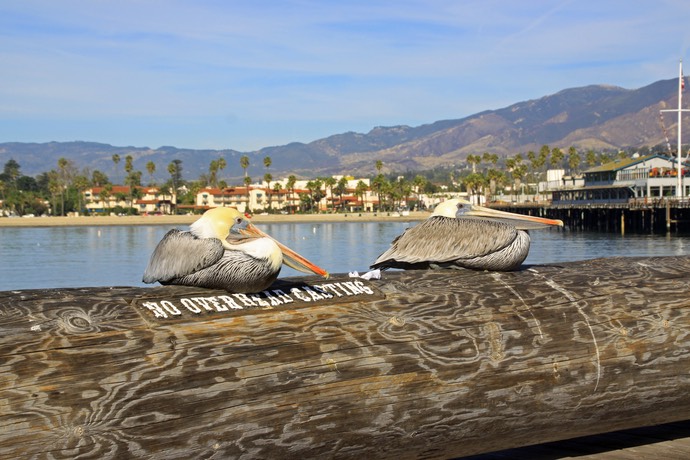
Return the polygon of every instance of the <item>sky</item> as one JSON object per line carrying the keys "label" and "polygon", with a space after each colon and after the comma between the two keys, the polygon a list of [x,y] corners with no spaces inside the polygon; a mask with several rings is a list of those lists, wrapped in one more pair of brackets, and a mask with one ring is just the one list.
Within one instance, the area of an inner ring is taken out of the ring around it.
{"label": "sky", "polygon": [[94,141],[120,146],[231,149],[247,152],[292,142],[307,142],[349,131],[365,133],[378,126],[419,125],[466,116],[553,94],[563,89],[602,83],[632,89],[678,76],[679,60],[687,60],[686,75],[690,73],[690,4],[685,0],[572,0],[394,0],[284,0],[2,0],[0,8],[0,142]]}

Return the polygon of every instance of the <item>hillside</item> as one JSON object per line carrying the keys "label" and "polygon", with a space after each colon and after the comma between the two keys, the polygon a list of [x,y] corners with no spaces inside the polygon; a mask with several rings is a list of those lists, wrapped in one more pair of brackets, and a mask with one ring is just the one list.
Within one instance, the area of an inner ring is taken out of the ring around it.
{"label": "hillside", "polygon": [[[100,170],[113,177],[117,170],[111,159],[113,154],[133,156],[135,168],[144,171],[147,162],[152,161],[157,165],[156,177],[167,177],[167,165],[174,159],[182,160],[183,176],[188,179],[195,178],[208,170],[209,161],[224,156],[228,167],[219,176],[237,181],[243,174],[238,161],[245,153],[250,159],[249,174],[256,179],[264,175],[263,158],[269,155],[272,160],[271,173],[276,178],[291,174],[310,177],[327,174],[350,173],[365,175],[373,173],[375,160],[383,160],[386,171],[416,170],[463,163],[468,155],[487,152],[508,155],[539,149],[542,145],[600,149],[652,146],[665,142],[658,109],[677,107],[677,79],[656,82],[642,88],[631,90],[613,86],[597,85],[568,89],[539,99],[520,102],[498,110],[489,110],[461,119],[440,121],[416,127],[403,126],[377,127],[365,134],[352,132],[337,134],[308,143],[292,143],[281,146],[267,147],[255,152],[241,152],[234,150],[198,150],[169,147],[118,147],[92,142],[0,143],[0,165],[13,158],[19,162],[25,175],[34,175],[56,166],[59,157],[71,158],[78,166]],[[674,134],[676,116],[666,115],[664,124],[669,133]],[[123,160],[116,176],[122,178]]]}

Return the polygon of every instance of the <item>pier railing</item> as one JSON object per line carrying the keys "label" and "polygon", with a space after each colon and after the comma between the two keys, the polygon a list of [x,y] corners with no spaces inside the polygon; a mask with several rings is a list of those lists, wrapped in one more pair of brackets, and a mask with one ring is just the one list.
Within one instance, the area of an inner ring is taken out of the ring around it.
{"label": "pier railing", "polygon": [[529,267],[506,273],[449,270],[388,272],[377,282],[337,276],[329,280],[310,278],[282,280],[263,293],[248,295],[180,287],[137,288],[117,287],[0,292],[0,458],[9,458],[363,458],[452,458],[622,429],[690,419],[690,257],[665,258],[619,258]]}

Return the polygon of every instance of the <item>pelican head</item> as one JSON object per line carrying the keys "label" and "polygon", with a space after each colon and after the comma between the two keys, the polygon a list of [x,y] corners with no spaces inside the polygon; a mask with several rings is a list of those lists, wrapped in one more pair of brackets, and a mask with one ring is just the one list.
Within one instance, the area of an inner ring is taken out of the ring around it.
{"label": "pelican head", "polygon": [[282,262],[294,269],[306,273],[312,273],[329,278],[329,273],[257,228],[240,212],[236,208],[222,207],[216,207],[208,210],[196,221],[190,225],[190,231],[199,238],[215,238],[220,240],[225,249],[237,249],[237,244],[253,239],[266,238],[277,245],[282,256]]}
{"label": "pelican head", "polygon": [[202,217],[190,225],[190,229],[193,234],[199,238],[215,238],[220,240],[226,249],[231,249],[232,247],[228,241],[229,237],[240,234],[241,230],[246,230],[250,225],[247,219],[237,210],[233,208],[223,207],[219,207],[210,209],[203,214]]}
{"label": "pelican head", "polygon": [[451,218],[467,218],[497,220],[510,224],[520,230],[525,230],[543,228],[547,226],[563,226],[562,220],[544,218],[501,211],[473,204],[465,199],[453,199],[447,200],[437,205],[431,216],[437,216]]}

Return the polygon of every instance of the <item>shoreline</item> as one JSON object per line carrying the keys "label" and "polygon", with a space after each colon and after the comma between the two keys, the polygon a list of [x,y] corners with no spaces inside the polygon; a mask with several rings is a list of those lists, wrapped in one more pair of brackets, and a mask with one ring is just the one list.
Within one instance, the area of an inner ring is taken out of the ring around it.
{"label": "shoreline", "polygon": [[[198,219],[201,215],[161,215],[159,216],[87,216],[65,217],[59,216],[55,217],[9,218],[4,217],[0,218],[0,228],[7,227],[45,227],[68,226],[122,226],[145,225],[188,225]],[[255,224],[268,223],[291,223],[358,222],[385,222],[396,221],[401,222],[425,220],[431,213],[422,211],[409,212],[409,216],[401,216],[394,213],[385,212],[379,213],[357,213],[301,214],[281,215],[283,214],[253,215],[250,220]]]}

